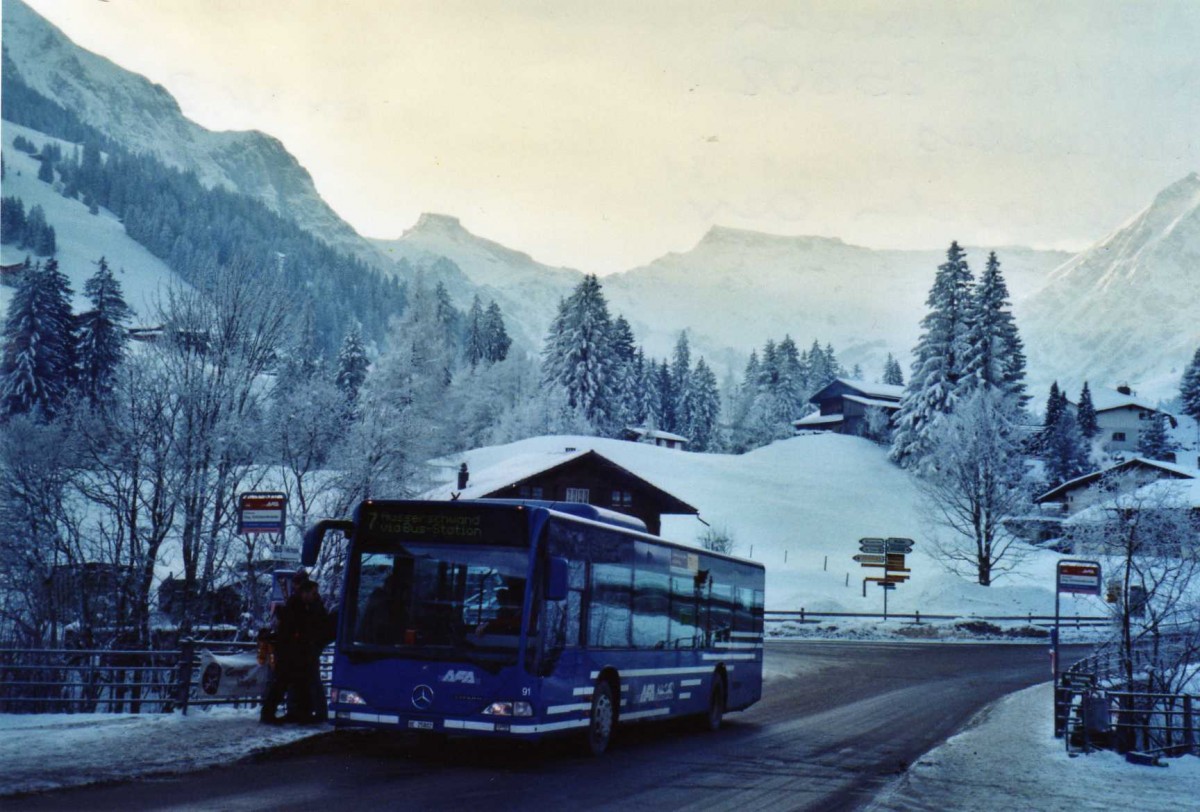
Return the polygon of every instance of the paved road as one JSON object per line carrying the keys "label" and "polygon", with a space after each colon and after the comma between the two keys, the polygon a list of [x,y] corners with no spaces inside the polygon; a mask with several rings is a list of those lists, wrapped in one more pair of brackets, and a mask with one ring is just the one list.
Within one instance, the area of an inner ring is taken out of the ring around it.
{"label": "paved road", "polygon": [[625,728],[609,753],[595,760],[569,742],[557,741],[538,747],[460,740],[429,753],[407,738],[344,732],[322,736],[235,766],[144,782],[59,792],[15,801],[5,809],[133,810],[144,809],[230,810],[414,809],[539,810],[567,806],[574,812],[605,809],[690,810],[850,810],[864,804],[919,757],[965,724],[978,710],[996,698],[1050,677],[1046,646],[801,642],[768,644],[766,663],[770,678],[764,700],[746,712],[729,715],[720,733],[701,733],[680,722]]}

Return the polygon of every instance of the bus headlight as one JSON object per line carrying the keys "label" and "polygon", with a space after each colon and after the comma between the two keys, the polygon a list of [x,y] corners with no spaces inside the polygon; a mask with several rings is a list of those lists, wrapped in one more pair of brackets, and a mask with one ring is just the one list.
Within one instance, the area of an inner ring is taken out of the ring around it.
{"label": "bus headlight", "polygon": [[331,688],[330,697],[332,703],[339,704],[366,705],[365,701],[357,692],[345,689]]}
{"label": "bus headlight", "polygon": [[484,715],[526,717],[530,717],[533,715],[531,702],[523,701],[498,701],[490,704],[483,712]]}

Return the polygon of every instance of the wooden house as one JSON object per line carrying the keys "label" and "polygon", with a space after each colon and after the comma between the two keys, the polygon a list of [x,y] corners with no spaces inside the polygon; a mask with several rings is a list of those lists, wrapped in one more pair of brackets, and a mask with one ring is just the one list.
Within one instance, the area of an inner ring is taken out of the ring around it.
{"label": "wooden house", "polygon": [[660,534],[662,515],[698,515],[697,509],[653,483],[592,450],[569,448],[560,453],[533,453],[518,455],[502,463],[477,472],[468,472],[464,463],[456,482],[435,489],[424,495],[429,499],[472,499],[501,498],[584,503],[617,511],[640,519],[651,534]]}
{"label": "wooden house", "polygon": [[793,422],[796,432],[813,431],[832,431],[838,433],[861,436],[867,434],[870,410],[877,410],[887,415],[890,422],[900,407],[900,400],[904,390],[903,386],[873,383],[837,377],[835,380],[814,394],[808,401],[818,407],[818,411]]}

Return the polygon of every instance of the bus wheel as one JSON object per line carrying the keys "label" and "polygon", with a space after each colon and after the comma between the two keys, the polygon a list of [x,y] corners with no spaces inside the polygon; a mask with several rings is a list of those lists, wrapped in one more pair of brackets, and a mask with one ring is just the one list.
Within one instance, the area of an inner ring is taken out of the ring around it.
{"label": "bus wheel", "polygon": [[611,687],[607,681],[599,680],[594,687],[591,708],[590,721],[587,733],[587,741],[589,749],[592,755],[598,756],[604,753],[610,744],[613,733],[615,721],[615,708],[613,700]]}
{"label": "bus wheel", "polygon": [[709,731],[716,731],[720,729],[722,723],[726,702],[725,697],[724,678],[719,674],[714,674],[707,713],[703,718],[703,728]]}

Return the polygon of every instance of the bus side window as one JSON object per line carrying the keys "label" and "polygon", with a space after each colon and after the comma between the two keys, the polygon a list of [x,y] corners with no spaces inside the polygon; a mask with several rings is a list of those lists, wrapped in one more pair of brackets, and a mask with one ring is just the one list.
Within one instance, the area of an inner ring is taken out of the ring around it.
{"label": "bus side window", "polygon": [[670,618],[669,634],[670,646],[679,649],[699,648],[701,633],[694,580],[690,575],[671,575]]}
{"label": "bus side window", "polygon": [[669,634],[669,620],[670,582],[667,573],[639,565],[635,572],[635,590],[633,606],[633,647],[644,649],[666,648]]}
{"label": "bus side window", "polygon": [[621,648],[630,646],[632,568],[618,564],[592,564],[592,590],[588,616],[589,621],[588,644],[603,648]]}
{"label": "bus side window", "polygon": [[732,585],[715,583],[712,588],[711,606],[709,618],[709,644],[717,642],[726,642],[730,640],[733,622],[734,598]]}

